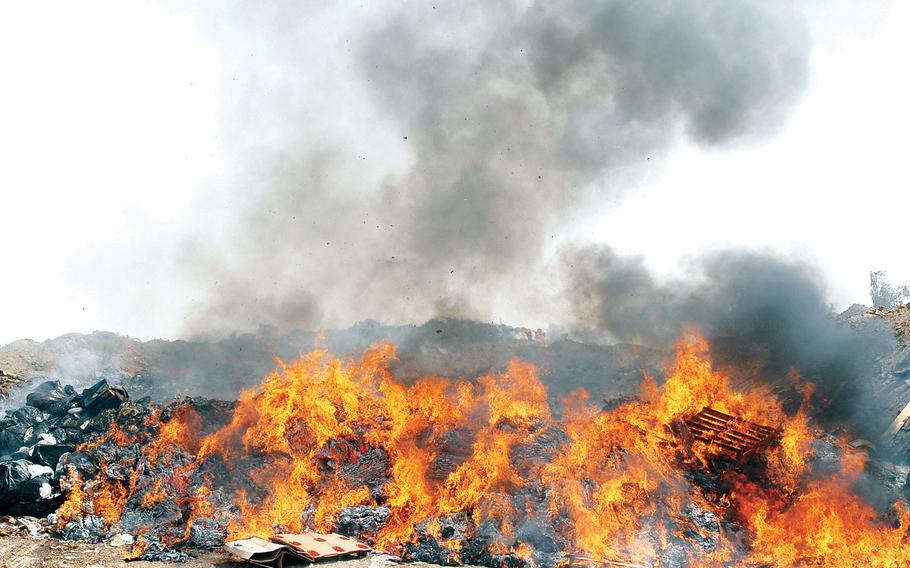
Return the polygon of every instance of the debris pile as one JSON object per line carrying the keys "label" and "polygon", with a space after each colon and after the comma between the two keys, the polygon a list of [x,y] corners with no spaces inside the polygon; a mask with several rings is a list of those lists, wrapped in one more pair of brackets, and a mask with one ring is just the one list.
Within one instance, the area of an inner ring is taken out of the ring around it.
{"label": "debris pile", "polygon": [[27,398],[27,405],[0,418],[0,501],[6,511],[17,514],[45,515],[57,508],[61,494],[58,480],[60,459],[66,455],[65,462],[76,461],[80,454],[75,452],[76,446],[94,433],[106,432],[110,423],[111,413],[129,399],[123,387],[110,385],[104,380],[78,394],[71,386],[64,387],[57,381],[50,381],[40,384]]}
{"label": "debris pile", "polygon": [[21,379],[17,375],[10,374],[1,369],[0,370],[0,396],[4,395],[15,386],[19,384]]}
{"label": "debris pile", "polygon": [[[392,375],[393,345],[375,345],[356,359],[339,359],[320,349],[277,371],[230,403],[192,397],[162,405],[131,400],[124,389],[102,381],[80,393],[54,382],[42,383],[27,399],[28,405],[3,417],[0,468],[4,511],[43,517],[46,527],[61,538],[122,543],[127,558],[180,561],[198,549],[232,548],[225,543],[278,536],[285,550],[262,540],[262,554],[310,554],[301,536],[312,530],[363,540],[376,549],[420,561],[516,568],[586,563],[662,566],[763,565],[886,566],[910,564],[907,470],[904,466],[868,459],[869,451],[823,432],[810,421],[811,385],[792,378],[805,400],[797,411],[789,414],[768,390],[733,391],[727,377],[713,368],[705,341],[690,335],[678,344],[676,359],[663,385],[645,374],[639,396],[604,405],[591,404],[582,390],[565,399],[561,416],[555,416],[535,366],[515,360],[505,372],[454,382],[431,376],[406,386]],[[870,502],[857,491],[864,483],[877,491],[878,499]]]}
{"label": "debris pile", "polygon": [[[55,380],[39,384],[26,398],[27,405],[0,417],[0,511],[42,518],[44,528],[66,540],[119,543],[133,546],[128,557],[162,560],[185,560],[186,555],[173,549],[176,542],[197,548],[214,548],[222,545],[226,537],[225,525],[201,518],[189,524],[185,513],[190,502],[206,493],[204,478],[194,474],[193,455],[168,447],[164,455],[159,453],[167,437],[159,437],[161,421],[189,406],[229,413],[230,403],[180,401],[159,408],[147,399],[131,401],[125,388],[102,380],[79,393]],[[155,438],[159,444],[144,445]]]}
{"label": "debris pile", "polygon": [[884,452],[898,456],[905,461],[910,460],[910,303],[889,309],[854,306],[841,314],[841,318],[853,328],[866,330],[866,334],[877,329],[896,339],[892,348],[875,354],[878,366],[878,376],[870,377],[866,386],[868,390],[867,396],[874,401],[874,410],[865,418],[871,423],[876,423],[876,430],[883,432],[878,442]]}
{"label": "debris pile", "polygon": [[890,323],[898,340],[903,343],[910,343],[910,303],[899,305],[889,309],[881,307],[868,308],[866,312],[870,315],[883,318]]}

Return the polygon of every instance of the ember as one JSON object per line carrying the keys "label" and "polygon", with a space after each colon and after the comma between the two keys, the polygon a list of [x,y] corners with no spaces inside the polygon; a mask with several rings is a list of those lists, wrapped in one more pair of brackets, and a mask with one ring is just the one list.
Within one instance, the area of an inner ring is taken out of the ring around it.
{"label": "ember", "polygon": [[[309,529],[359,538],[377,548],[417,560],[515,567],[602,564],[625,566],[755,566],[759,565],[908,566],[910,518],[899,494],[873,508],[851,490],[865,468],[862,456],[810,424],[808,395],[792,417],[766,389],[735,392],[726,376],[712,367],[706,342],[690,334],[678,343],[675,362],[663,384],[646,375],[639,396],[603,410],[579,390],[564,401],[562,417],[555,417],[535,367],[515,360],[504,372],[457,383],[431,376],[406,386],[389,371],[396,350],[390,344],[375,345],[356,360],[342,360],[321,349],[281,368],[232,404],[190,398],[163,406],[129,400],[124,391],[99,385],[78,395],[45,384],[41,413],[21,413],[35,427],[59,436],[68,446],[57,453],[32,450],[16,457],[47,460],[46,470],[4,476],[3,494],[21,509],[56,510],[56,530],[65,538],[98,541],[128,532],[136,540],[128,557],[178,560],[193,549],[221,547],[227,539],[277,536],[293,548]],[[53,490],[43,497],[26,487],[45,483]],[[87,398],[100,396],[108,402],[86,405]]]}

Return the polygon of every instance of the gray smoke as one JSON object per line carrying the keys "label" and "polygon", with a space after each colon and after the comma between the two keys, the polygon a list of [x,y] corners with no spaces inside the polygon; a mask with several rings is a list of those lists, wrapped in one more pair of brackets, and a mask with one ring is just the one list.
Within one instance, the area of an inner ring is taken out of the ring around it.
{"label": "gray smoke", "polygon": [[766,253],[747,251],[720,251],[693,258],[683,276],[661,280],[648,271],[641,258],[618,255],[607,246],[593,246],[565,256],[571,280],[572,302],[579,329],[595,330],[619,340],[668,349],[686,328],[696,330],[709,339],[715,359],[722,362],[754,368],[762,379],[772,382],[785,378],[791,367],[818,386],[817,403],[828,408],[827,418],[848,420],[869,435],[877,435],[883,428],[875,416],[868,415],[872,402],[868,378],[876,374],[876,359],[893,349],[893,335],[887,323],[877,321],[857,330],[838,320],[825,300],[826,294],[817,269],[810,264]]}
{"label": "gray smoke", "polygon": [[[224,63],[221,131],[227,170],[199,205],[200,226],[180,240],[176,251],[161,251],[161,283],[184,282],[197,300],[186,324],[190,332],[250,329],[263,322],[285,327],[345,325],[370,316],[392,322],[425,320],[436,315],[489,319],[501,303],[526,301],[538,307],[554,292],[550,283],[538,284],[551,237],[604,207],[682,141],[710,147],[756,140],[777,132],[806,86],[811,43],[805,18],[794,3],[771,0],[706,0],[637,2],[549,0],[545,2],[404,4],[390,14],[358,16],[339,22],[304,3],[233,5],[225,12],[198,15]],[[359,79],[336,93],[336,107],[308,108],[306,93],[338,87],[318,84],[321,65],[310,40],[321,28],[346,27],[332,56]],[[353,155],[343,139],[313,137],[312,123],[331,133],[331,117],[350,122],[377,112],[383,120],[346,126],[372,144],[367,155]],[[373,183],[361,165],[388,155],[403,156],[405,166]],[[370,101],[368,110],[348,107],[360,92]]]}

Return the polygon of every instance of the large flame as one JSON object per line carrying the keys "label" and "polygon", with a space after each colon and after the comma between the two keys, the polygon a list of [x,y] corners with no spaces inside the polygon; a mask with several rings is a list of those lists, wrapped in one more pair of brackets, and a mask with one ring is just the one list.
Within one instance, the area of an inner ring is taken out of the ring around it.
{"label": "large flame", "polygon": [[[283,365],[257,388],[242,392],[229,424],[200,439],[199,416],[190,410],[178,412],[160,426],[158,438],[142,450],[151,459],[164,461],[175,444],[197,456],[187,469],[219,459],[230,469],[243,464],[253,487],[234,492],[239,513],[230,518],[230,536],[269,535],[276,531],[331,530],[341,509],[355,505],[386,505],[392,514],[376,538],[376,548],[393,549],[414,539],[418,529],[435,536],[457,554],[464,543],[441,538],[438,520],[454,513],[467,513],[477,525],[492,522],[501,538],[489,545],[491,552],[530,558],[529,546],[515,529],[540,516],[578,554],[600,562],[620,560],[658,566],[670,540],[693,527],[687,518],[695,512],[734,522],[749,531],[745,537],[719,528],[689,558],[690,565],[857,566],[910,566],[909,515],[901,508],[890,525],[850,490],[861,468],[845,448],[843,474],[815,480],[811,468],[813,434],[806,410],[812,386],[793,375],[806,403],[794,416],[788,416],[772,393],[762,389],[736,393],[726,375],[713,368],[705,340],[689,333],[677,344],[676,357],[663,386],[646,375],[638,398],[606,411],[590,403],[584,390],[572,394],[563,402],[562,418],[555,418],[535,366],[514,360],[505,371],[464,382],[428,377],[408,386],[396,380],[389,369],[396,350],[389,344],[375,345],[356,359],[338,359],[321,348]],[[719,449],[696,440],[683,444],[673,434],[670,426],[706,407],[779,430],[779,442],[764,450],[757,471],[748,475],[733,467],[716,474],[721,482],[711,489],[694,484],[691,476],[707,473]],[[391,480],[379,489],[343,473],[343,467],[371,452],[382,452],[388,461]],[[432,466],[453,432],[473,441],[464,459],[441,477]],[[70,518],[80,509],[90,489],[74,478],[75,490],[61,512]],[[202,494],[192,496],[193,515],[217,515]],[[546,448],[529,458],[523,448]],[[180,482],[178,470],[168,485]],[[163,490],[146,499],[162,498]]]}

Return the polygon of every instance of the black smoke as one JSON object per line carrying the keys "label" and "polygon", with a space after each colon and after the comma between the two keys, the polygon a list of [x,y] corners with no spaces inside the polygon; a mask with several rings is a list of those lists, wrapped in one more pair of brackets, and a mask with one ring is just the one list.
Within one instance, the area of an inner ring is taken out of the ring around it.
{"label": "black smoke", "polygon": [[763,252],[738,250],[718,251],[690,259],[684,275],[660,280],[645,267],[641,258],[620,255],[604,245],[575,250],[565,258],[571,281],[571,301],[579,330],[597,330],[609,339],[640,343],[666,349],[687,329],[696,330],[709,340],[715,359],[733,367],[747,367],[768,383],[783,383],[792,368],[817,385],[816,403],[825,409],[825,419],[849,421],[858,432],[876,437],[884,428],[875,412],[876,403],[870,379],[878,373],[878,360],[894,347],[893,335],[887,325],[877,320],[856,328],[839,319],[825,300],[827,295],[820,271],[810,263]]}

